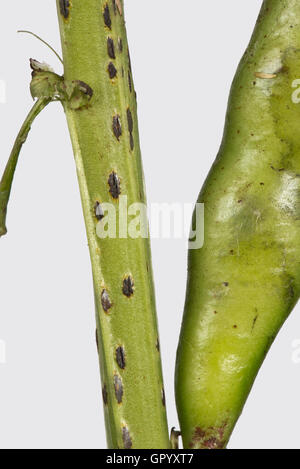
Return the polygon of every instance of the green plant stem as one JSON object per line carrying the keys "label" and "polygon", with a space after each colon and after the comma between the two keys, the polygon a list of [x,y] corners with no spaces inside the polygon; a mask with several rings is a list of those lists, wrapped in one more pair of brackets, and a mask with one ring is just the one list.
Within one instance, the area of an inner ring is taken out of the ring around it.
{"label": "green plant stem", "polygon": [[32,124],[35,119],[39,114],[51,100],[47,98],[41,98],[36,101],[24,122],[16,139],[0,183],[0,237],[7,233],[6,222],[7,205],[8,205],[13,180],[19,156],[22,147],[26,140]]}
{"label": "green plant stem", "polygon": [[57,5],[62,43],[65,80],[82,80],[93,89],[93,97],[89,105],[79,110],[72,110],[66,102],[65,109],[75,157],[92,266],[95,294],[97,331],[108,446],[112,448],[170,448],[167,424],[156,315],[149,240],[140,238],[120,237],[118,231],[120,227],[118,222],[116,239],[98,238],[96,231],[100,223],[95,207],[108,202],[113,206],[119,220],[121,196],[127,196],[128,207],[134,203],[145,203],[144,185],[139,143],[135,94],[133,86],[123,11],[118,8],[117,2],[98,0],[73,0],[71,5],[57,0]]}

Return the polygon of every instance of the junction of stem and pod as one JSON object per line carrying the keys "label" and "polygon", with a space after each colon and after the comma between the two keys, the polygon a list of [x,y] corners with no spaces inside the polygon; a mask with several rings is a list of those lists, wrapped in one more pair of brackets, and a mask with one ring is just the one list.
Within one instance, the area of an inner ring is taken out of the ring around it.
{"label": "junction of stem and pod", "polygon": [[11,153],[0,183],[0,237],[7,233],[6,222],[7,208],[10,196],[12,184],[19,156],[21,149],[27,138],[32,124],[41,111],[52,101],[60,101],[67,107],[73,110],[78,110],[88,106],[93,94],[92,88],[87,84],[79,80],[69,81],[55,73],[52,70],[47,64],[39,62],[30,58],[30,64],[32,71],[32,80],[30,85],[31,95],[36,100],[25,120],[16,139]]}

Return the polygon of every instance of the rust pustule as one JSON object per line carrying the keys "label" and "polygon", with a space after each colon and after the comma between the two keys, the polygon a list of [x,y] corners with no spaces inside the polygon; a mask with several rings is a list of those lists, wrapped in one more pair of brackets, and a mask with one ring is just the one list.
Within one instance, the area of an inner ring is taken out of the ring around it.
{"label": "rust pustule", "polygon": [[129,70],[128,73],[128,83],[130,92],[132,92],[132,83],[131,74]]}
{"label": "rust pustule", "polygon": [[129,298],[130,297],[134,294],[134,282],[132,277],[130,275],[123,280],[123,285],[122,290],[123,294]]}
{"label": "rust pustule", "polygon": [[164,388],[162,388],[161,393],[162,403],[165,408],[166,403],[165,392]]}
{"label": "rust pustule", "polygon": [[127,109],[127,113],[128,129],[131,134],[133,131],[134,126],[133,125],[133,119],[132,114],[129,108]]}
{"label": "rust pustule", "polygon": [[132,152],[134,149],[134,141],[133,134],[130,134],[130,139],[129,137],[130,144],[130,148]]}
{"label": "rust pustule", "polygon": [[66,0],[60,0],[59,2],[60,8],[60,12],[62,16],[66,19],[68,19],[70,11],[70,1]]}
{"label": "rust pustule", "polygon": [[116,77],[117,75],[117,70],[115,66],[111,61],[108,66],[108,70],[107,68],[109,75],[110,79],[112,79]]}
{"label": "rust pustule", "polygon": [[101,202],[96,201],[95,205],[94,206],[94,213],[97,220],[100,221],[104,218],[104,212],[102,207],[100,203]]}
{"label": "rust pustule", "polygon": [[108,4],[106,4],[104,8],[103,14],[104,22],[107,28],[111,29],[112,23],[110,14],[110,10]]}
{"label": "rust pustule", "polygon": [[116,58],[115,53],[115,48],[113,39],[109,37],[107,41],[107,46],[108,54],[111,59],[115,59]]}
{"label": "rust pustule", "polygon": [[124,51],[123,50],[123,43],[122,38],[118,38],[118,47],[120,52]]}
{"label": "rust pustule", "polygon": [[127,52],[128,56],[128,63],[130,72],[132,72],[131,59],[129,50],[129,48]]}
{"label": "rust pustule", "polygon": [[160,351],[160,342],[158,337],[156,343],[156,348],[159,353]]}
{"label": "rust pustule", "polygon": [[104,405],[107,405],[108,403],[108,394],[106,385],[105,383],[102,389],[102,396]]}
{"label": "rust pustule", "polygon": [[80,80],[75,81],[80,88],[80,92],[81,91],[85,94],[91,98],[93,95],[93,89],[86,83]]}
{"label": "rust pustule", "polygon": [[123,347],[121,346],[119,346],[116,350],[116,360],[118,365],[121,369],[125,369],[126,365],[125,351]]}
{"label": "rust pustule", "polygon": [[112,304],[108,293],[107,290],[103,289],[101,295],[101,302],[103,310],[104,310],[107,314],[112,307]]}
{"label": "rust pustule", "polygon": [[121,193],[120,182],[118,175],[114,172],[112,172],[109,176],[108,182],[109,186],[109,191],[111,195],[114,199],[118,199]]}
{"label": "rust pustule", "polygon": [[258,315],[256,315],[253,320],[252,325],[252,333],[254,329],[258,318]]}
{"label": "rust pustule", "polygon": [[99,355],[99,344],[98,337],[98,333],[97,328],[95,334],[96,340],[96,344],[98,353]]}
{"label": "rust pustule", "polygon": [[133,444],[132,441],[129,430],[125,425],[122,430],[122,435],[124,447],[124,449],[131,449]]}
{"label": "rust pustule", "polygon": [[120,117],[119,115],[115,115],[113,118],[113,132],[118,141],[119,141],[120,138],[122,134],[122,127]]}
{"label": "rust pustule", "polygon": [[123,385],[121,377],[119,375],[115,374],[114,377],[114,384],[115,394],[118,404],[121,404],[122,402],[124,390],[123,392]]}

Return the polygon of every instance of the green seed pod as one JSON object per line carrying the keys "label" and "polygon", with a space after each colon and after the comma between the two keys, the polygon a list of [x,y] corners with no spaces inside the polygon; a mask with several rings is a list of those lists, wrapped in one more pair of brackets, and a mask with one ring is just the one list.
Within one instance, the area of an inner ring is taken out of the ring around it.
{"label": "green seed pod", "polygon": [[[97,335],[102,381],[102,393],[104,404],[108,446],[112,448],[130,449],[143,448],[170,448],[163,389],[160,355],[156,347],[158,337],[149,240],[139,237],[134,239],[122,232],[120,218],[122,197],[127,196],[128,207],[134,203],[145,203],[144,185],[138,133],[136,101],[132,78],[122,2],[118,0],[57,0],[57,5],[63,50],[64,72],[66,91],[70,92],[69,84],[76,83],[87,84],[89,88],[87,105],[79,108],[70,102],[69,94],[64,105],[74,151],[92,264],[95,291]],[[107,219],[105,206],[109,203],[116,212],[116,239],[102,237]],[[72,101],[78,97],[71,88]]]}
{"label": "green seed pod", "polygon": [[300,2],[295,0],[265,0],[250,44],[239,66],[231,91],[223,141],[218,155],[199,197],[199,202],[205,203],[205,241],[203,249],[190,251],[187,294],[183,324],[177,358],[176,385],[177,404],[185,448],[214,449],[225,447],[244,405],[260,367],[275,337],[299,298],[300,284],[300,103],[298,90],[300,75]]}

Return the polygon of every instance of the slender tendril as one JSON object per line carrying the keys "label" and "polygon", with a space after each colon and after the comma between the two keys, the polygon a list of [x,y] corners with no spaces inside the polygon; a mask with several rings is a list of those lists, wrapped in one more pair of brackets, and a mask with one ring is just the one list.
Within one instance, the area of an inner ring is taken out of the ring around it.
{"label": "slender tendril", "polygon": [[63,61],[59,54],[57,53],[53,47],[39,36],[34,33],[30,31],[24,30],[19,30],[18,33],[25,33],[33,36],[40,41],[46,45],[56,56],[63,65]]}

